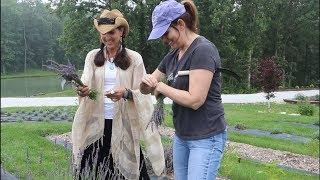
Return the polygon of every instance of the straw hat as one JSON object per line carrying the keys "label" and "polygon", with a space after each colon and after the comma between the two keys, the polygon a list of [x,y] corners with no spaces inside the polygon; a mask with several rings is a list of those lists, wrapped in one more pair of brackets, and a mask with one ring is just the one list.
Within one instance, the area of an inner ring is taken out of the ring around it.
{"label": "straw hat", "polygon": [[129,32],[129,25],[125,18],[124,18],[122,14],[119,10],[115,9],[114,9],[110,11],[108,10],[104,10],[101,14],[99,19],[94,19],[94,24],[96,28],[100,33],[104,34],[112,30],[121,26],[122,27],[124,27],[124,36],[128,34]]}

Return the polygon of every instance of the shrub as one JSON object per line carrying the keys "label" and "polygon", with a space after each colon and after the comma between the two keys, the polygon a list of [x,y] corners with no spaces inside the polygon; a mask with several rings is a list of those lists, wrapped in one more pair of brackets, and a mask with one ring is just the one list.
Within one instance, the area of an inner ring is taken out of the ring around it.
{"label": "shrub", "polygon": [[308,97],[303,95],[304,94],[297,94],[295,97],[296,100],[303,101],[307,101],[308,99]]}
{"label": "shrub", "polygon": [[283,133],[281,130],[277,129],[274,130],[269,133],[272,134],[279,134]]}
{"label": "shrub", "polygon": [[245,125],[243,124],[236,124],[234,128],[237,130],[243,130],[247,129]]}
{"label": "shrub", "polygon": [[309,103],[305,102],[301,102],[303,103],[299,103],[298,107],[298,111],[301,115],[312,116],[313,116],[315,109],[314,111],[314,106]]}
{"label": "shrub", "polygon": [[316,140],[320,140],[320,137],[319,132],[315,132],[317,133],[314,133],[312,139]]}

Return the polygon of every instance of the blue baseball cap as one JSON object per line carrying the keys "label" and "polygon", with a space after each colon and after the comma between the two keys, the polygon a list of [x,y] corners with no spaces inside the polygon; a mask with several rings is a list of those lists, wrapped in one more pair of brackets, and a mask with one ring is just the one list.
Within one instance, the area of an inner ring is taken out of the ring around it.
{"label": "blue baseball cap", "polygon": [[162,2],[158,5],[155,8],[152,14],[152,23],[153,27],[148,39],[148,40],[157,39],[161,37],[167,30],[172,22],[186,12],[184,5],[175,1],[176,0],[168,0],[163,2]]}

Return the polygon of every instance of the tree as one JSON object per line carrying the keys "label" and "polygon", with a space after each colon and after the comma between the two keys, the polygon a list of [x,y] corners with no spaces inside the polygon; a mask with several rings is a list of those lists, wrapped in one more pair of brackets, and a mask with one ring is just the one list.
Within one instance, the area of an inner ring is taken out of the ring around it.
{"label": "tree", "polygon": [[60,22],[55,15],[51,14],[47,7],[39,1],[24,0],[24,1],[18,3],[15,1],[12,0],[1,3],[1,63],[2,67],[1,71],[2,73],[22,71],[26,71],[27,68],[41,68],[44,61],[52,59],[64,57],[64,53],[59,46],[57,42],[57,37],[61,32],[62,27]]}
{"label": "tree", "polygon": [[[319,0],[217,0],[213,1],[207,0],[194,0],[194,4],[198,7],[200,23],[200,34],[206,37],[216,45],[219,51],[223,67],[227,68],[239,73],[246,81],[235,86],[234,79],[223,76],[223,89],[232,92],[253,92],[255,88],[250,88],[251,74],[258,66],[258,60],[264,57],[275,56],[278,65],[282,67],[286,73],[282,83],[284,87],[319,85]],[[98,0],[51,0],[47,5],[38,0],[26,0],[20,1],[8,0],[1,3],[1,73],[23,71],[25,65],[29,68],[40,68],[44,61],[51,59],[60,63],[69,60],[81,69],[86,55],[91,49],[99,48],[99,35],[93,25],[93,19],[97,17],[102,9],[111,9],[116,8],[122,11],[130,26],[130,33],[125,39],[127,47],[142,54],[148,74],[153,71],[168,51],[168,47],[163,46],[160,40],[154,41],[147,41],[148,36],[152,29],[151,16],[154,8],[161,0],[110,0],[106,1]]]}
{"label": "tree", "polygon": [[264,8],[268,21],[268,27],[263,39],[265,45],[263,48],[263,56],[276,56],[278,63],[286,70],[286,75],[283,84],[283,86],[291,87],[298,84],[306,84],[317,81],[319,77],[319,50],[314,48],[319,46],[319,0],[314,0],[308,1],[304,0],[292,1],[272,0],[265,4],[267,8]]}
{"label": "tree", "polygon": [[236,24],[239,31],[235,31],[237,34],[237,45],[239,50],[241,51],[242,57],[246,64],[247,80],[247,88],[250,89],[251,79],[251,74],[253,63],[253,58],[261,56],[260,50],[262,45],[261,39],[263,34],[266,30],[266,17],[264,13],[264,5],[266,1],[262,0],[237,0],[236,3],[237,7],[235,11],[237,14],[237,21],[240,22]]}
{"label": "tree", "polygon": [[126,46],[129,48],[139,52],[143,58],[148,72],[153,71],[158,65],[165,53],[167,49],[158,42],[156,41],[148,42],[147,38],[152,28],[151,23],[151,14],[153,9],[159,2],[155,0],[145,1],[141,0],[131,1],[131,5],[125,0],[121,0],[119,1],[106,1],[108,2],[92,1],[88,2],[82,1],[61,1],[57,4],[54,4],[57,6],[56,13],[58,13],[60,17],[64,17],[64,29],[62,34],[59,38],[59,42],[63,45],[70,59],[76,59],[76,63],[81,67],[86,54],[92,49],[99,48],[99,35],[93,25],[93,19],[96,18],[103,9],[119,9],[128,21],[130,28],[129,36],[125,38]]}
{"label": "tree", "polygon": [[283,71],[278,66],[275,61],[275,57],[268,57],[263,59],[259,62],[259,64],[257,70],[253,72],[251,79],[253,84],[263,89],[263,90],[267,95],[266,94],[266,98],[268,101],[268,108],[270,111],[270,98],[271,98],[275,97],[273,93],[275,91],[276,91],[281,84],[283,77]]}
{"label": "tree", "polygon": [[17,14],[18,8],[15,1],[14,0],[10,0],[5,2],[1,2],[1,64],[2,70],[1,68],[1,73],[6,73],[12,71],[18,71],[21,66],[22,65],[18,62],[15,61],[23,57],[23,51],[20,51],[20,47],[23,47],[23,42],[20,40],[23,38],[21,32],[20,34],[21,28],[17,22],[20,22],[19,18]]}

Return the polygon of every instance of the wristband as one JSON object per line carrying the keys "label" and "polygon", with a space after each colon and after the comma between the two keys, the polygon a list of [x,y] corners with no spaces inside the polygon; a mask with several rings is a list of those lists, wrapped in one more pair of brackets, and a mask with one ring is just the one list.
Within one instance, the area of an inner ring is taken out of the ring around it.
{"label": "wristband", "polygon": [[123,98],[127,100],[129,99],[133,99],[132,91],[131,90],[126,88],[125,92],[124,90]]}

